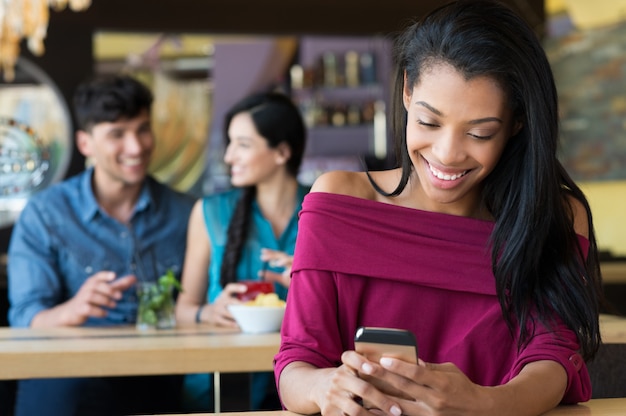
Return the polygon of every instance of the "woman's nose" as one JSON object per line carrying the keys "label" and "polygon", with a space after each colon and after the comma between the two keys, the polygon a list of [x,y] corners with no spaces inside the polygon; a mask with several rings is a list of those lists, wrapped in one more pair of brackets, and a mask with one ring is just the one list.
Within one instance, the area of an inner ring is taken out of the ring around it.
{"label": "woman's nose", "polygon": [[453,132],[444,132],[435,142],[432,147],[432,152],[441,164],[452,166],[466,159],[466,153],[463,147],[463,136]]}
{"label": "woman's nose", "polygon": [[231,146],[229,144],[226,148],[223,159],[226,164],[229,164],[233,159],[233,151]]}

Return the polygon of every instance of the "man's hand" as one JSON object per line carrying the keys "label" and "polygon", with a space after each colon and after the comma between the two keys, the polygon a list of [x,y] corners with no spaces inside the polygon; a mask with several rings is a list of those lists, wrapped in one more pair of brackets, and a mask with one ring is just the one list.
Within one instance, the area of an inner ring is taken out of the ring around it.
{"label": "man's hand", "polygon": [[74,326],[82,325],[89,317],[103,318],[108,314],[106,309],[115,308],[124,291],[128,289],[136,283],[136,277],[132,275],[116,278],[115,272],[101,271],[91,276],[87,279],[73,298],[51,309],[41,312],[34,317],[31,323],[31,327]]}

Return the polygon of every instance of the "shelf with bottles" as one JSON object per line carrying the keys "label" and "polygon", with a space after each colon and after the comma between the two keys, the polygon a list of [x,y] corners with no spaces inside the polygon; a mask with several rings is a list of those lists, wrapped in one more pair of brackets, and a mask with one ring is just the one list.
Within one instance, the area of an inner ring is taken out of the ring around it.
{"label": "shelf with bottles", "polygon": [[344,44],[341,49],[332,48],[333,44],[323,44],[317,48],[312,47],[306,48],[307,44],[303,42],[302,50],[304,54],[310,55],[302,57],[301,62],[290,67],[290,77],[293,90],[308,89],[360,88],[379,84],[379,77],[377,65],[377,52],[369,49],[363,50],[357,50],[358,45]]}
{"label": "shelf with bottles", "polygon": [[384,97],[384,91],[377,78],[377,72],[374,65],[375,60],[373,52],[358,52],[354,50],[349,50],[343,54],[331,51],[320,52],[319,57],[312,66],[293,65],[290,70],[290,75],[293,98],[299,104],[309,127],[330,125],[337,126],[361,124],[370,124],[373,120],[373,110],[374,102]]}
{"label": "shelf with bottles", "polygon": [[306,153],[316,155],[372,155],[378,149],[380,155],[381,141],[386,141],[385,112],[389,85],[381,80],[386,80],[390,71],[390,45],[386,40],[373,37],[367,38],[341,38],[305,37],[300,41],[299,59],[289,70],[291,95],[302,111],[309,133],[309,144]]}
{"label": "shelf with bottles", "polygon": [[373,126],[376,111],[383,110],[385,106],[383,100],[375,100],[370,97],[359,100],[352,98],[341,100],[324,97],[304,98],[300,97],[298,103],[304,118],[306,124],[309,129],[314,129],[330,127],[341,128],[353,126]]}
{"label": "shelf with bottles", "polygon": [[343,116],[334,115],[331,124],[319,125],[308,128],[308,134],[307,155],[372,155],[381,159],[386,158],[388,153],[387,126],[383,101],[377,100],[372,109],[373,114],[371,122],[365,123],[353,123],[337,122],[338,117],[343,120]]}
{"label": "shelf with bottles", "polygon": [[291,93],[295,101],[300,101],[310,99],[342,102],[353,101],[362,102],[374,99],[378,99],[384,96],[385,92],[382,85],[378,83],[376,84],[371,84],[354,87],[346,86],[336,86],[332,87],[323,85],[306,88],[292,88]]}

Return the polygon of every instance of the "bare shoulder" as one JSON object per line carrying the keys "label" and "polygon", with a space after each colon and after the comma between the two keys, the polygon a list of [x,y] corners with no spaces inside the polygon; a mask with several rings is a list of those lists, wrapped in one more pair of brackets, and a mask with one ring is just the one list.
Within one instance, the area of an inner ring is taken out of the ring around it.
{"label": "bare shoulder", "polygon": [[202,217],[203,209],[203,201],[200,197],[200,199],[196,200],[192,208],[191,215],[191,217]]}
{"label": "bare shoulder", "polygon": [[589,234],[589,229],[588,214],[587,210],[582,202],[571,195],[567,197],[567,201],[570,207],[573,217],[573,225],[576,233],[585,237],[588,238]]}
{"label": "bare shoulder", "polygon": [[194,204],[191,211],[189,219],[189,223],[188,228],[191,229],[201,226],[204,230],[204,222],[205,224],[204,215],[204,210],[203,203],[202,199],[198,199]]}
{"label": "bare shoulder", "polygon": [[339,171],[330,171],[319,176],[311,188],[311,192],[323,192],[351,196],[366,199],[375,199],[375,192],[365,172]]}

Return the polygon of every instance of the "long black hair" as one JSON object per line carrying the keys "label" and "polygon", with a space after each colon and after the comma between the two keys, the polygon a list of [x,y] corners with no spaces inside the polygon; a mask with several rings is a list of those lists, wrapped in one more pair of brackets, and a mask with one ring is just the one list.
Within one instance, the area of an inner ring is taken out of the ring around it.
{"label": "long black hair", "polygon": [[[289,97],[284,94],[273,92],[255,94],[245,98],[236,104],[227,112],[224,122],[224,137],[228,145],[228,129],[233,118],[240,113],[249,113],[259,135],[266,139],[270,148],[275,148],[284,142],[291,148],[291,156],[286,165],[287,172],[295,178],[298,173],[302,160],[306,144],[306,129],[300,112]],[[256,186],[244,187],[228,227],[227,241],[220,271],[220,282],[223,288],[229,283],[236,281],[236,270],[248,232],[251,216],[251,208],[256,196]]]}
{"label": "long black hair", "polygon": [[[553,317],[555,313],[577,334],[583,355],[587,360],[593,357],[601,341],[599,329],[599,307],[602,290],[597,249],[590,208],[586,198],[556,158],[559,130],[557,94],[552,72],[543,48],[535,33],[516,13],[503,4],[487,0],[461,0],[442,6],[409,27],[398,37],[394,51],[396,66],[392,124],[394,132],[396,159],[402,170],[401,180],[395,190],[386,192],[373,182],[378,192],[388,196],[400,195],[410,179],[413,169],[406,142],[407,115],[402,100],[405,76],[408,87],[416,85],[425,69],[441,63],[451,65],[468,79],[485,76],[495,80],[507,94],[514,118],[524,126],[509,140],[499,162],[492,173],[484,180],[482,200],[495,218],[495,226],[491,237],[492,267],[496,280],[496,291],[506,321],[511,331],[517,326],[520,348],[532,337],[536,318],[548,326],[554,325]],[[573,228],[573,213],[569,201],[572,197],[581,202],[587,212],[590,247],[588,253],[582,253]]]}

